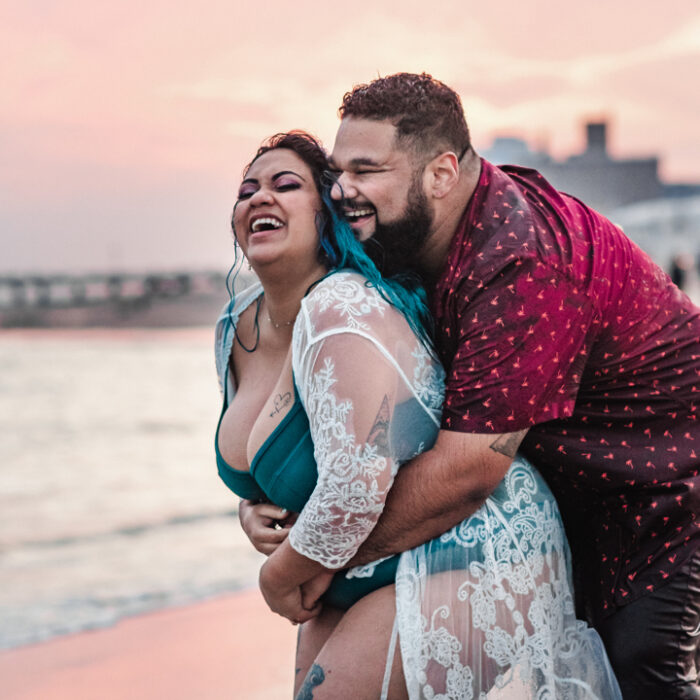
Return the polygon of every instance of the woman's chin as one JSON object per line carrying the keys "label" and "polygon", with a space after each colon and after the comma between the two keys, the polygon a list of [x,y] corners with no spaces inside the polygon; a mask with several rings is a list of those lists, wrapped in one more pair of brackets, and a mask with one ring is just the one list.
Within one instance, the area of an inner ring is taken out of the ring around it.
{"label": "woman's chin", "polygon": [[247,259],[251,267],[256,274],[272,266],[281,267],[290,264],[289,256],[285,256],[271,251],[263,253],[262,250],[260,253],[249,257]]}

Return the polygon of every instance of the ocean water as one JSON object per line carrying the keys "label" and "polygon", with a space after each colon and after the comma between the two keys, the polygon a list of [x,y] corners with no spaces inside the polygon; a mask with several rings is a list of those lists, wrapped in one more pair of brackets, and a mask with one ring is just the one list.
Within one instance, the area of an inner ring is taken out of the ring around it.
{"label": "ocean water", "polygon": [[57,635],[108,625],[125,616],[192,601],[255,584],[261,559],[248,542],[237,523],[236,499],[217,478],[212,438],[221,406],[213,359],[213,330],[208,328],[175,330],[0,331],[0,649],[41,641]]}

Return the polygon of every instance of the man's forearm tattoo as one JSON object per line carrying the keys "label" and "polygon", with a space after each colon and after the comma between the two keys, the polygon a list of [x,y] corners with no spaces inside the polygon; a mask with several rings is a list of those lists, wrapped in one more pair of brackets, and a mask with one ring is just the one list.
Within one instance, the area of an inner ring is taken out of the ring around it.
{"label": "man's forearm tattoo", "polygon": [[506,456],[510,458],[514,458],[521,443],[528,429],[514,433],[500,434],[490,446],[493,451]]}
{"label": "man's forearm tattoo", "polygon": [[273,400],[274,410],[269,414],[272,418],[277,414],[291,402],[291,392],[287,392],[283,394],[277,394]]}
{"label": "man's forearm tattoo", "polygon": [[321,666],[315,663],[314,663],[308,673],[297,695],[296,700],[313,700],[313,689],[321,684],[325,679],[325,674]]}
{"label": "man's forearm tattoo", "polygon": [[388,397],[386,395],[383,400],[367,439],[368,444],[376,447],[378,453],[382,456],[388,456],[389,452],[389,429],[391,413]]}

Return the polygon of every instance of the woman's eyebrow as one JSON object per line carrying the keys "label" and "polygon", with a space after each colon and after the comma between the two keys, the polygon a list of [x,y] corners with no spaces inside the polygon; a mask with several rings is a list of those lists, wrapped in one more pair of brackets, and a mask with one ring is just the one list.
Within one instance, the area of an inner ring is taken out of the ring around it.
{"label": "woman's eyebrow", "polygon": [[284,175],[291,175],[295,176],[299,178],[305,182],[305,178],[298,173],[297,173],[293,171],[288,170],[284,171],[281,171],[272,176],[272,181],[275,181],[280,177]]}
{"label": "woman's eyebrow", "polygon": [[[279,178],[284,175],[292,175],[299,178],[303,181],[306,182],[305,178],[298,173],[290,170],[289,171],[285,170],[286,171],[281,171],[272,176],[271,180],[274,182]],[[248,183],[259,185],[259,180],[255,178],[246,178],[241,182],[241,186]]]}

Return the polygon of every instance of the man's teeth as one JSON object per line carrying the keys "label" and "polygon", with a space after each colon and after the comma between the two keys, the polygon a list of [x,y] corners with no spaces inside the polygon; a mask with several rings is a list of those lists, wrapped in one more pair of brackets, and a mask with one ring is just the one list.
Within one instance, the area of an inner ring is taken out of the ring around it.
{"label": "man's teeth", "polygon": [[261,230],[266,230],[277,229],[283,226],[283,224],[280,220],[273,217],[262,217],[255,220],[251,227],[251,232],[255,233]]}
{"label": "man's teeth", "polygon": [[373,209],[358,209],[356,210],[348,211],[346,214],[347,218],[351,220],[360,218],[365,216],[369,216],[373,214]]}

